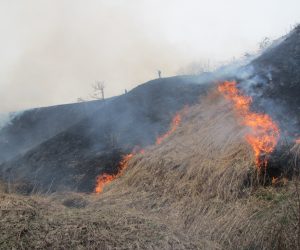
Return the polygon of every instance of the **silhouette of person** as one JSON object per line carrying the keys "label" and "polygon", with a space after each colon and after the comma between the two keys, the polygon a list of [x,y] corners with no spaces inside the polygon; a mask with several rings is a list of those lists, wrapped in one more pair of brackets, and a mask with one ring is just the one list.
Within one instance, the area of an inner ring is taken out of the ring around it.
{"label": "silhouette of person", "polygon": [[158,75],[160,79],[161,77],[161,72],[162,71],[158,70]]}
{"label": "silhouette of person", "polygon": [[125,89],[125,94],[127,94],[127,89]]}

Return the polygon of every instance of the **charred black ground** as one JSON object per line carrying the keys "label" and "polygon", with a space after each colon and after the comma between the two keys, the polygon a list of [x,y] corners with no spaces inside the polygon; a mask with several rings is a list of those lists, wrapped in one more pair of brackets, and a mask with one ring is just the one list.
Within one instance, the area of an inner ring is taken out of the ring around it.
{"label": "charred black ground", "polygon": [[31,110],[16,118],[5,128],[0,133],[1,138],[5,138],[0,142],[0,148],[8,149],[1,151],[1,159],[12,159],[2,163],[1,168],[3,178],[14,183],[26,179],[32,183],[23,192],[29,192],[33,188],[44,191],[50,190],[74,190],[88,192],[93,191],[96,176],[102,173],[116,173],[118,164],[122,155],[129,153],[136,146],[143,147],[150,144],[154,144],[157,136],[168,130],[170,121],[175,113],[186,105],[191,105],[198,101],[200,95],[205,95],[209,87],[208,83],[200,77],[185,77],[176,77],[154,80],[141,85],[128,93],[124,95],[103,101],[99,101]]}

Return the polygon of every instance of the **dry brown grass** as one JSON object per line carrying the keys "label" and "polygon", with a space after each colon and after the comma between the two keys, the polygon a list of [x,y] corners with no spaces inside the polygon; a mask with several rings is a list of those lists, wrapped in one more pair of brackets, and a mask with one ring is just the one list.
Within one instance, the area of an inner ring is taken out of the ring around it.
{"label": "dry brown grass", "polygon": [[[150,148],[144,155],[136,157],[132,162],[126,174],[107,189],[102,199],[109,200],[112,196],[115,201],[122,203],[128,202],[129,206],[157,217],[172,227],[174,231],[184,232],[190,239],[201,247],[201,242],[211,242],[211,248],[232,249],[292,249],[295,245],[294,228],[291,223],[296,217],[292,215],[288,208],[296,205],[294,191],[285,187],[278,189],[274,187],[265,188],[253,185],[252,182],[256,177],[253,154],[251,149],[244,139],[245,129],[238,124],[229,104],[213,92],[201,105],[191,108],[188,116],[182,126],[166,141],[161,145]],[[126,200],[118,199],[126,196]]]}
{"label": "dry brown grass", "polygon": [[[0,249],[111,249],[195,249],[196,246],[186,240],[183,235],[176,235],[165,225],[157,220],[147,217],[128,208],[121,211],[119,206],[105,205],[96,208],[92,206],[78,209],[73,207],[71,208],[63,206],[56,197],[48,197],[34,196],[28,197],[12,195],[1,195],[0,242]],[[60,196],[65,198],[69,196],[73,197],[78,195],[70,193],[66,193]]]}
{"label": "dry brown grass", "polygon": [[[124,175],[107,186],[101,195],[93,195],[66,193],[44,197],[38,196],[23,197],[5,194],[1,195],[0,208],[2,212],[0,228],[1,232],[0,241],[0,248],[97,249],[297,249],[300,232],[300,206],[299,192],[296,179],[281,187],[262,187],[252,184],[255,174],[254,159],[251,149],[244,139],[245,129],[238,124],[229,104],[215,92],[199,105],[191,107],[181,126],[162,144],[148,148],[143,155],[137,155],[131,162]],[[295,147],[293,153],[300,156],[300,149]],[[16,207],[23,212],[15,211]]]}

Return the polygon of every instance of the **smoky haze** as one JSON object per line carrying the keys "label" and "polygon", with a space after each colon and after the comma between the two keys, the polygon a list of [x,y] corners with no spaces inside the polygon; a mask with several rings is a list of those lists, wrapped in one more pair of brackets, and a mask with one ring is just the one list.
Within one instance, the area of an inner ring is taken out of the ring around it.
{"label": "smoky haze", "polygon": [[266,36],[277,37],[287,32],[291,26],[300,20],[300,1],[253,1],[247,3],[240,1],[180,1],[176,0],[158,1],[135,0],[129,1],[91,1],[59,0],[39,1],[35,0],[23,1],[5,1],[0,2],[0,26],[1,30],[0,49],[0,93],[1,103],[0,112],[4,112],[63,103],[73,102],[79,97],[87,97],[91,90],[91,85],[97,80],[104,81],[106,86],[105,92],[106,96],[118,95],[140,83],[157,77],[157,69],[162,70],[163,77],[173,75],[192,63],[204,61],[208,62],[227,61],[246,52],[256,50],[258,42]]}

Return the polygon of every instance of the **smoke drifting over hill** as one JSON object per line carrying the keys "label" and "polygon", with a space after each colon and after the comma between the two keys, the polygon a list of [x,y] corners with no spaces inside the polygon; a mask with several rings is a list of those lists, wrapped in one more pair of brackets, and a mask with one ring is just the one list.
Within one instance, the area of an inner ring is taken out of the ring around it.
{"label": "smoke drifting over hill", "polygon": [[[124,1],[89,1],[89,3],[78,1],[30,1],[2,1],[0,8],[0,25],[2,32],[0,44],[0,93],[1,103],[0,112],[13,111],[25,108],[71,102],[90,93],[90,86],[96,80],[104,80],[106,85],[106,97],[123,93],[125,88],[130,89],[137,84],[157,77],[157,69],[162,70],[163,76],[173,75],[190,63],[200,61],[209,62],[229,60],[234,56],[239,56],[246,51],[255,49],[259,41],[265,36],[278,36],[297,21],[299,5],[298,1],[291,0],[283,5],[278,1],[251,1],[251,3],[243,3],[233,0],[225,1],[191,1],[187,4],[180,1],[133,1],[129,4]],[[240,10],[231,15],[223,15],[232,12],[232,5]],[[209,17],[213,14],[214,18]]]}
{"label": "smoke drifting over hill", "polygon": [[19,111],[21,112],[7,113],[0,113],[0,130],[4,127],[10,124],[11,121],[16,117],[22,114],[23,112]]}
{"label": "smoke drifting over hill", "polygon": [[[277,131],[273,140],[268,140],[260,146],[256,161],[260,161],[261,152],[270,154],[287,139],[291,144],[299,135],[299,97],[288,98],[299,92],[298,76],[299,72],[298,48],[300,31],[298,26],[290,36],[285,37],[277,44],[264,52],[246,65],[230,65],[212,73],[204,73],[198,76],[181,76],[158,79],[145,83],[123,95],[102,101],[37,109],[25,113],[10,126],[0,132],[0,159],[3,176],[8,179],[12,175],[31,180],[32,176],[37,176],[43,187],[51,186],[53,190],[67,187],[73,190],[90,191],[94,189],[96,175],[106,174],[115,175],[121,156],[132,152],[135,146],[143,148],[155,143],[156,138],[165,133],[174,114],[185,105],[196,104],[199,98],[205,96],[211,88],[224,81],[235,81],[237,88],[242,90],[241,95],[249,96],[249,106],[246,111],[247,123],[252,122],[252,114],[262,114],[257,117],[267,117],[267,124],[274,121]],[[259,127],[258,131],[253,134],[260,139],[264,137],[266,133],[261,133],[261,125],[266,123],[255,123],[255,128]],[[281,62],[289,62],[287,70],[282,70]],[[270,151],[264,149],[268,142],[272,142]],[[266,129],[270,131],[273,135],[273,130]]]}

